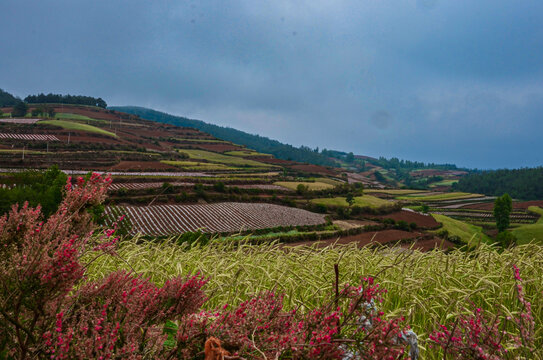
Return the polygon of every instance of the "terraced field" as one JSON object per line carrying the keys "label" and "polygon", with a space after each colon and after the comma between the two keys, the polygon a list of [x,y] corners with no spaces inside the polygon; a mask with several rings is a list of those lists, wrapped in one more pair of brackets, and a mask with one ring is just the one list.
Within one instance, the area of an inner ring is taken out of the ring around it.
{"label": "terraced field", "polygon": [[250,230],[271,228],[281,226],[316,225],[325,223],[324,215],[312,213],[304,210],[271,204],[253,203],[222,203],[183,205],[127,206],[106,207],[106,218],[109,223],[115,222],[120,215],[126,215],[131,225],[130,234],[134,235],[138,233],[154,236],[178,234],[200,230],[209,233],[236,232]]}
{"label": "terraced field", "polygon": [[45,120],[37,122],[39,124],[57,126],[63,128],[61,129],[80,131],[93,133],[105,135],[113,137],[117,137],[117,135],[111,132],[91,125],[61,120]]}
{"label": "terraced field", "polygon": [[245,159],[241,157],[225,155],[214,152],[202,150],[192,149],[180,149],[179,151],[188,155],[190,159],[195,159],[204,160],[211,163],[215,163],[230,166],[252,167],[259,168],[270,168],[274,166],[264,163],[249,159]]}
{"label": "terraced field", "polygon": [[[370,195],[366,195],[362,196],[356,197],[355,196],[353,206],[356,205],[362,207],[370,206],[369,207],[377,208],[383,206],[392,205],[396,202],[381,199]],[[321,204],[327,206],[342,206],[346,207],[350,205],[347,202],[345,197],[336,197],[332,198],[322,198],[312,199],[311,202],[317,204]]]}
{"label": "terraced field", "polygon": [[20,134],[4,133],[0,133],[0,139],[13,139],[17,140],[36,141],[59,141],[59,140],[56,136],[52,135],[42,134]]}
{"label": "terraced field", "polygon": [[310,191],[314,191],[330,189],[334,188],[334,185],[327,183],[319,181],[311,182],[305,182],[285,181],[279,181],[281,182],[276,182],[273,184],[287,189],[293,190],[297,190],[298,185],[302,185],[307,186],[307,187]]}

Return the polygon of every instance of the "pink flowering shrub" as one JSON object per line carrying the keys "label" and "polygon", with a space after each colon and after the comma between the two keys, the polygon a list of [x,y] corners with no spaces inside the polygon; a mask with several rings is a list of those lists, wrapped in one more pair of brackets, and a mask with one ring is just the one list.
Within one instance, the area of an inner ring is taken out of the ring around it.
{"label": "pink flowering shrub", "polygon": [[[434,346],[442,349],[444,356],[451,355],[455,359],[495,360],[518,357],[512,353],[523,353],[529,355],[533,349],[534,323],[531,310],[531,304],[525,300],[520,272],[517,266],[513,264],[514,276],[517,283],[516,292],[517,299],[521,306],[519,316],[513,319],[509,317],[502,318],[499,314],[492,316],[486,315],[480,308],[476,308],[471,315],[463,315],[458,317],[455,323],[448,326],[440,325],[440,329],[433,332],[429,337]],[[519,335],[517,336],[506,330],[510,321],[515,324]]]}

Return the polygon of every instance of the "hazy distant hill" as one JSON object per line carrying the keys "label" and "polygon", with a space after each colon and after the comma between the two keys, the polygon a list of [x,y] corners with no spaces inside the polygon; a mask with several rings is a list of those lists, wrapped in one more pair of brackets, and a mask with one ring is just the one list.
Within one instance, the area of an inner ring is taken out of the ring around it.
{"label": "hazy distant hill", "polygon": [[327,166],[336,166],[336,163],[328,157],[303,146],[299,148],[264,137],[247,133],[236,129],[211,124],[198,120],[189,119],[184,117],[176,116],[146,108],[131,106],[122,106],[118,107],[108,107],[111,109],[137,115],[144,119],[185,127],[191,127],[210,134],[218,138],[246,146],[260,152],[272,154],[276,157],[282,159]]}

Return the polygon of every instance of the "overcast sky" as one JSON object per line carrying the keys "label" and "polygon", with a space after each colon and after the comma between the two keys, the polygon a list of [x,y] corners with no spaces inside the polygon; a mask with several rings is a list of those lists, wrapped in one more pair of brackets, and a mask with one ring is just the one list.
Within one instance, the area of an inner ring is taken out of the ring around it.
{"label": "overcast sky", "polygon": [[0,87],[21,97],[41,92],[80,94],[101,97],[110,105],[138,105],[259,134],[291,144],[348,151],[363,155],[392,157],[429,162],[452,163],[462,166],[484,168],[543,166],[543,0],[335,0],[159,1],[0,0],[0,22],[3,32],[0,50]]}

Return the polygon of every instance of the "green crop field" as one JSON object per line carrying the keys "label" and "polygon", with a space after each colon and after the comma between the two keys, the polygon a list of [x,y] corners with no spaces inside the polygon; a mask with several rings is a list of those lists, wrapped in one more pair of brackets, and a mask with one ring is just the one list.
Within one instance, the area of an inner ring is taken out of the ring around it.
{"label": "green crop field", "polygon": [[530,211],[538,214],[541,216],[535,224],[525,225],[520,226],[513,229],[512,228],[512,232],[517,239],[517,244],[523,244],[528,243],[532,241],[543,243],[543,209],[539,207],[531,206],[527,209]]}
{"label": "green crop field", "polygon": [[170,241],[141,243],[134,239],[122,242],[117,252],[119,257],[103,256],[93,261],[88,269],[89,279],[99,278],[117,269],[133,270],[157,284],[162,284],[170,277],[200,272],[211,280],[204,289],[210,298],[204,306],[209,310],[225,304],[236,305],[261,291],[270,290],[285,294],[285,308],[303,312],[331,301],[334,287],[334,264],[339,264],[339,283],[357,284],[362,276],[375,276],[377,283],[388,291],[379,307],[386,317],[405,316],[407,322],[418,335],[422,359],[443,359],[428,344],[428,334],[440,324],[449,324],[454,316],[478,308],[491,314],[517,314],[521,309],[515,295],[516,283],[511,264],[517,265],[525,282],[525,298],[531,302],[535,325],[535,358],[543,353],[543,302],[540,297],[543,290],[543,247],[532,243],[499,252],[485,244],[471,252],[454,250],[448,253],[436,251],[425,253],[384,248],[357,248],[356,245],[331,247],[323,249],[304,247],[287,248],[274,245],[241,245],[233,247],[222,242],[204,246],[181,247]]}
{"label": "green crop field", "polygon": [[397,195],[414,194],[419,193],[426,192],[426,190],[403,189],[381,189],[383,190],[377,189],[367,189],[363,191],[366,193],[381,193],[393,195]]}
{"label": "green crop field", "polygon": [[458,182],[458,180],[454,179],[452,180],[444,180],[437,182],[431,184],[430,187],[443,186],[450,186],[453,184]]}
{"label": "green crop field", "polygon": [[60,127],[67,130],[75,130],[80,131],[100,134],[109,136],[114,137],[118,137],[114,133],[107,131],[97,127],[91,125],[61,120],[44,120],[37,123],[38,124],[51,125]]}
{"label": "green crop field", "polygon": [[185,161],[177,161],[163,160],[160,162],[166,164],[180,167],[184,169],[191,170],[210,170],[208,171],[217,170],[237,170],[237,168],[231,167],[221,164],[209,163],[205,162]]}
{"label": "green crop field", "polygon": [[56,113],[54,117],[57,119],[62,120],[68,119],[79,120],[92,121],[96,121],[98,120],[82,115],[78,114],[66,113]]}
{"label": "green crop field", "polygon": [[274,185],[276,185],[284,187],[293,190],[297,190],[297,186],[301,184],[305,186],[307,186],[310,191],[314,191],[330,189],[334,188],[334,186],[330,184],[316,181],[317,182],[303,182],[285,181],[281,181],[279,182],[275,182]]}
{"label": "green crop field", "polygon": [[[356,205],[361,207],[365,207],[367,206],[375,208],[394,204],[394,202],[389,201],[385,200],[369,195],[362,196],[356,197],[355,196],[353,206]],[[328,206],[349,206],[344,197],[335,197],[333,198],[324,198],[312,199],[311,202],[316,204],[320,204]]]}
{"label": "green crop field", "polygon": [[191,149],[180,149],[179,151],[187,154],[192,159],[199,159],[206,160],[210,162],[222,164],[227,165],[247,167],[269,168],[273,166],[263,163],[248,159],[244,159],[240,157],[232,156],[225,155],[213,152],[203,150]]}
{"label": "green crop field", "polygon": [[483,231],[481,227],[448,217],[448,216],[436,214],[432,214],[435,220],[443,224],[443,227],[433,232],[438,233],[439,231],[446,230],[451,236],[457,236],[465,243],[471,246],[473,246],[479,242],[492,243],[492,241]]}
{"label": "green crop field", "polygon": [[411,196],[403,196],[396,198],[400,200],[423,201],[438,201],[447,200],[466,199],[475,198],[484,196],[485,195],[460,192],[450,192],[452,193],[435,194],[437,195],[419,196],[415,195]]}
{"label": "green crop field", "polygon": [[270,154],[260,153],[255,151],[249,150],[245,151],[230,151],[223,153],[226,155],[244,157],[272,157],[272,155]]}

